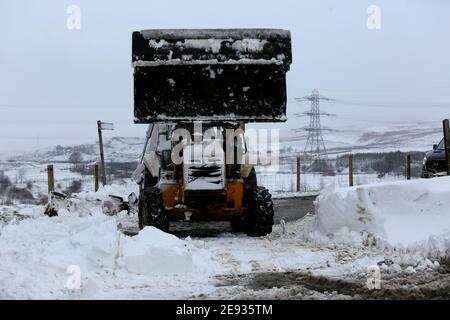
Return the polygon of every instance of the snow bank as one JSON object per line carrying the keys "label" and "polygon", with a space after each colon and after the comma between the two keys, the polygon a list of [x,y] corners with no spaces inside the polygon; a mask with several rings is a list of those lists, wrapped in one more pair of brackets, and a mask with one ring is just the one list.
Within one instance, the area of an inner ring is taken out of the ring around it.
{"label": "snow bank", "polygon": [[127,270],[132,273],[154,275],[187,273],[195,270],[193,258],[186,242],[172,235],[163,232],[153,227],[147,227],[136,236],[132,238],[128,237],[125,240],[123,246],[123,259]]}
{"label": "snow bank", "polygon": [[89,278],[95,274],[92,270],[110,270],[114,269],[119,236],[115,221],[99,214],[98,216],[81,218],[64,216],[50,218],[43,216],[36,219],[27,219],[17,223],[11,223],[0,229],[0,298],[14,297],[18,298],[43,297],[41,293],[46,292],[45,298],[58,297],[67,291],[66,284],[68,278],[67,269],[71,266],[77,266],[81,271],[81,276]]}
{"label": "snow bank", "polygon": [[442,178],[383,183],[331,190],[325,190],[316,200],[316,216],[315,227],[320,234],[332,235],[335,240],[354,242],[362,239],[360,235],[364,235],[366,240],[372,236],[379,244],[384,242],[388,245],[404,248],[420,247],[424,249],[447,253],[450,248],[450,177],[442,177]]}
{"label": "snow bank", "polygon": [[151,227],[146,228],[134,237],[125,236],[119,231],[117,217],[104,216],[100,210],[94,210],[92,216],[82,216],[66,212],[57,217],[50,218],[43,216],[13,222],[0,227],[0,298],[63,298],[73,295],[74,291],[67,285],[74,267],[80,271],[82,290],[74,290],[82,299],[86,293],[90,297],[101,296],[101,288],[124,286],[135,277],[147,276],[147,283],[155,282],[162,276],[187,275],[191,277],[202,277],[210,272],[220,269],[210,253],[174,236]]}
{"label": "snow bank", "polygon": [[72,196],[71,198],[75,198],[84,200],[91,203],[99,200],[103,201],[109,199],[109,195],[113,195],[122,197],[126,201],[130,193],[134,192],[138,195],[138,185],[132,181],[127,181],[129,182],[122,185],[116,184],[101,186],[97,192],[93,191],[89,191],[81,192]]}

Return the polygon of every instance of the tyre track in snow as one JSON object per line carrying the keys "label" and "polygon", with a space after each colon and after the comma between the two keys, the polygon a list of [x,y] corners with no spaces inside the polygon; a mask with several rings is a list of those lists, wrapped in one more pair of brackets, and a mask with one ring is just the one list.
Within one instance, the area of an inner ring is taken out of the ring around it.
{"label": "tyre track in snow", "polygon": [[362,276],[329,277],[316,275],[303,271],[281,272],[261,272],[248,274],[221,276],[217,285],[219,288],[212,297],[198,296],[192,298],[248,299],[354,299],[392,299],[396,300],[415,299],[450,299],[450,265],[443,263],[443,267],[436,271],[422,271],[411,274],[404,272],[392,274],[383,273],[379,289],[368,289],[367,284],[367,278]]}

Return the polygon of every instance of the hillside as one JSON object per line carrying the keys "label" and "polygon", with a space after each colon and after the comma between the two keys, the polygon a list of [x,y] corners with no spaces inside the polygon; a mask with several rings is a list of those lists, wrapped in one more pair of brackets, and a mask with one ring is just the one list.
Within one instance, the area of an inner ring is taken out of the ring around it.
{"label": "hillside", "polygon": [[[60,162],[71,162],[69,158],[76,151],[80,153],[83,162],[92,162],[99,159],[99,149],[97,141],[92,143],[68,146],[63,146],[59,145],[52,147],[36,150],[30,153],[21,154],[4,157],[8,160],[12,160],[24,162],[55,163]],[[144,138],[128,137],[114,137],[112,138],[105,139],[104,147],[105,157],[106,161],[117,162],[137,161],[141,155],[145,140]]]}

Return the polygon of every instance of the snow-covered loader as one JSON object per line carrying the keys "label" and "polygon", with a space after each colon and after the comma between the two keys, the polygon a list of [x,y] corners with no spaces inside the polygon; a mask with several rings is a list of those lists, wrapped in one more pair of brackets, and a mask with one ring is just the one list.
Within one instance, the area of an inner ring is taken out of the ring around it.
{"label": "snow-covered loader", "polygon": [[[239,151],[245,154],[247,148],[244,136],[245,124],[251,122],[286,122],[286,74],[292,61],[290,31],[276,29],[212,29],[208,30],[147,30],[133,33],[132,50],[132,61],[134,69],[134,122],[140,124],[149,124],[146,143],[140,163],[132,177],[141,186],[138,203],[139,227],[154,226],[165,231],[169,230],[169,221],[179,220],[196,221],[230,221],[234,231],[241,231],[250,236],[262,236],[271,232],[274,212],[270,193],[264,187],[258,186],[255,170],[252,165],[237,160]],[[206,157],[204,150],[213,143],[219,145],[222,152],[216,150]],[[200,150],[201,158],[195,157],[195,150]]]}

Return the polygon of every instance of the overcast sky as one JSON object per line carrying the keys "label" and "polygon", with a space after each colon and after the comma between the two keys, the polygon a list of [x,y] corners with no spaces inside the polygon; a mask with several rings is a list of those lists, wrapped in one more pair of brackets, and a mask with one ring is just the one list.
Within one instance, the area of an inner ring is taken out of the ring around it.
{"label": "overcast sky", "polygon": [[[308,94],[315,86],[324,94],[335,98],[356,101],[419,106],[435,105],[450,105],[450,1],[443,0],[333,1],[300,1],[296,0],[260,1],[231,0],[223,1],[200,0],[144,1],[46,1],[0,0],[0,153],[60,144],[64,145],[94,141],[96,137],[95,121],[99,119],[116,123],[116,130],[106,135],[144,136],[145,126],[132,124],[133,110],[131,52],[131,33],[135,30],[158,28],[228,28],[251,27],[282,28],[291,30],[294,62],[288,77],[288,95],[292,98]],[[81,30],[70,30],[66,27],[67,7],[73,3],[81,8]],[[374,4],[381,8],[381,30],[369,30],[366,25],[368,6]],[[361,112],[365,107],[355,106],[355,111]],[[103,109],[97,106],[112,106]]]}

